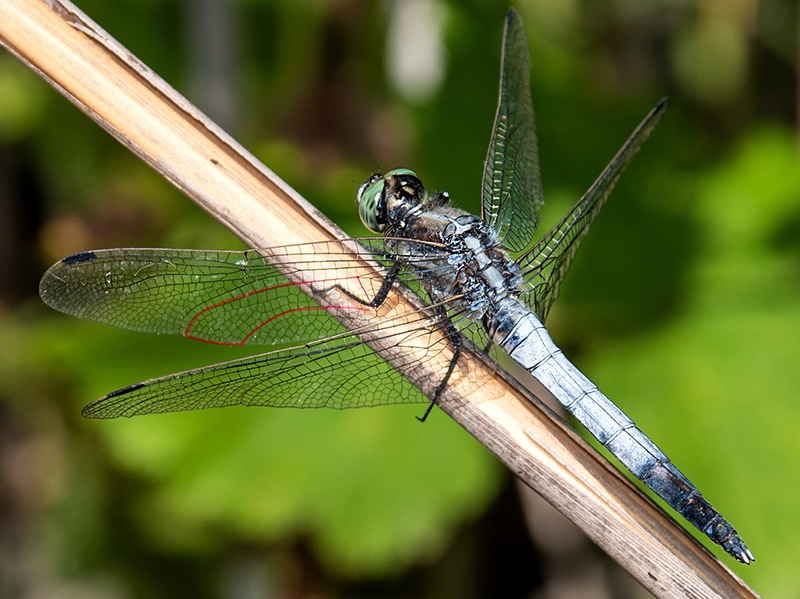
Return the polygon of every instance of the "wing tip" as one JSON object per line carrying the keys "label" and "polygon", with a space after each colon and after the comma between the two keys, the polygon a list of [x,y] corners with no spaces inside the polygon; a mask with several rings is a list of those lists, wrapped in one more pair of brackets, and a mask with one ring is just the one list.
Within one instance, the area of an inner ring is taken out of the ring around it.
{"label": "wing tip", "polygon": [[84,417],[96,419],[112,418],[121,415],[133,415],[131,414],[120,414],[110,412],[109,408],[112,407],[106,402],[113,399],[136,391],[144,387],[145,383],[137,383],[120,389],[113,391],[85,406],[81,412]]}

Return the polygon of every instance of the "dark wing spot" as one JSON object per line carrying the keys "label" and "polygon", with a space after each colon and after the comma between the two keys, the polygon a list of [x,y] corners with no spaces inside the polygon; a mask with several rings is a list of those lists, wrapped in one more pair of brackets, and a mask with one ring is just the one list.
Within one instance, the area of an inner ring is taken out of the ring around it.
{"label": "dark wing spot", "polygon": [[115,397],[129,393],[144,387],[144,383],[137,383],[109,393],[102,399],[107,399]]}
{"label": "dark wing spot", "polygon": [[64,264],[69,265],[92,261],[96,259],[96,254],[91,251],[84,251],[69,256],[62,259],[61,262]]}

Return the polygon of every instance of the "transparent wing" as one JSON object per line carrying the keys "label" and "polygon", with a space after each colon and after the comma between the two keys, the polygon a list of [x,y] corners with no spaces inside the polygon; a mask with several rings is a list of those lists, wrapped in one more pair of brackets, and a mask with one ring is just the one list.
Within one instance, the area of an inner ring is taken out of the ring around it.
{"label": "transparent wing", "polygon": [[[177,334],[207,342],[230,345],[266,345],[304,343],[346,331],[329,313],[333,311],[374,312],[369,305],[383,282],[381,273],[364,274],[364,261],[343,252],[341,242],[321,242],[309,244],[243,251],[216,251],[161,249],[116,249],[85,252],[63,259],[46,272],[40,284],[40,295],[48,305],[65,313],[131,330],[165,334]],[[321,306],[307,294],[335,288],[348,292],[340,305]],[[377,255],[385,255],[384,240],[379,238],[363,239]]]}
{"label": "transparent wing", "polygon": [[520,252],[530,244],[540,221],[539,211],[543,200],[533,105],[530,92],[530,53],[521,18],[512,8],[507,15],[504,37],[498,107],[485,163],[482,184],[482,218],[492,226],[507,248]]}
{"label": "transparent wing", "polygon": [[[442,329],[449,323],[472,339],[486,339],[479,324],[454,307],[421,306],[401,308],[390,293],[381,309],[369,305],[386,279],[381,273],[365,275],[363,259],[341,251],[345,242],[326,242],[242,252],[156,249],[121,249],[86,252],[63,259],[45,274],[39,288],[44,301],[58,310],[81,317],[134,330],[178,334],[209,342],[239,345],[281,343],[295,346],[255,356],[158,378],[110,393],[85,408],[84,415],[100,418],[238,405],[347,408],[382,404],[426,402],[426,397],[418,389],[432,395],[451,363],[453,349]],[[429,264],[437,245],[404,241],[404,263],[411,266],[418,260]],[[323,306],[310,298],[305,292],[333,291],[339,302]],[[378,258],[388,263],[384,238],[363,239]],[[421,290],[423,273],[407,269],[405,279]],[[457,363],[453,376],[472,381],[475,375]],[[367,343],[380,345],[386,352],[378,355]],[[348,329],[334,318],[333,314],[348,321]],[[381,313],[392,305],[391,317]]]}
{"label": "transparent wing", "polygon": [[[239,405],[305,408],[352,408],[397,403],[419,403],[430,401],[415,385],[430,389],[438,383],[440,370],[447,367],[450,352],[446,343],[440,336],[437,341],[418,314],[416,322],[407,318],[384,324],[383,329],[359,331],[374,340],[390,342],[396,355],[393,366],[406,366],[410,363],[416,364],[409,381],[362,341],[357,333],[345,333],[307,344],[157,378],[110,393],[85,407],[83,411],[84,416],[95,418],[108,418]],[[412,355],[401,350],[409,343],[416,349]]]}
{"label": "transparent wing", "polygon": [[529,290],[524,298],[529,306],[543,322],[559,293],[559,288],[573,260],[579,246],[622,173],[660,119],[668,103],[667,98],[663,98],[642,121],[598,178],[574,207],[530,250],[518,260],[524,276],[524,286]]}

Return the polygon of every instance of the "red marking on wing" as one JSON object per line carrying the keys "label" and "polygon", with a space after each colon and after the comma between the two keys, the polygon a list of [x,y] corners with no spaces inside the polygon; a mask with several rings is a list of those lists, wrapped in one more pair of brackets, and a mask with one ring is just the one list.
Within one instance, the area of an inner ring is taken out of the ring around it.
{"label": "red marking on wing", "polygon": [[[356,277],[363,293],[365,297],[368,297],[369,295],[367,291],[362,282],[361,277]],[[371,300],[369,306],[370,304],[370,307],[374,308],[374,305],[372,300]]]}
{"label": "red marking on wing", "polygon": [[[269,323],[281,317],[295,312],[345,309],[365,311],[372,310],[366,306],[307,306],[284,311],[277,314],[263,321],[255,327],[240,341],[220,341],[196,336],[189,333],[198,319],[208,312],[221,306],[258,294],[289,286],[294,286],[332,281],[343,280],[339,279],[325,279],[299,282],[295,283],[289,282],[254,290],[226,299],[200,310],[191,320],[182,335],[187,338],[213,344],[232,346],[243,346],[256,332]],[[364,289],[359,276],[355,277],[346,277],[359,279],[360,287]]]}

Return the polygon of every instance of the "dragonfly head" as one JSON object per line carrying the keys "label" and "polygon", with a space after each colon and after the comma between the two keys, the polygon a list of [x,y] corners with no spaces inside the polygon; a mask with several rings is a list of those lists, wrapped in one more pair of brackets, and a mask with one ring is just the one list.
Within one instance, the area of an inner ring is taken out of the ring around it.
{"label": "dragonfly head", "polygon": [[385,174],[375,173],[364,183],[360,186],[357,195],[360,217],[364,225],[370,230],[376,233],[383,233],[388,223],[388,216],[390,211],[399,204],[404,204],[414,206],[423,202],[427,196],[422,183],[412,170],[403,168],[390,171]]}

